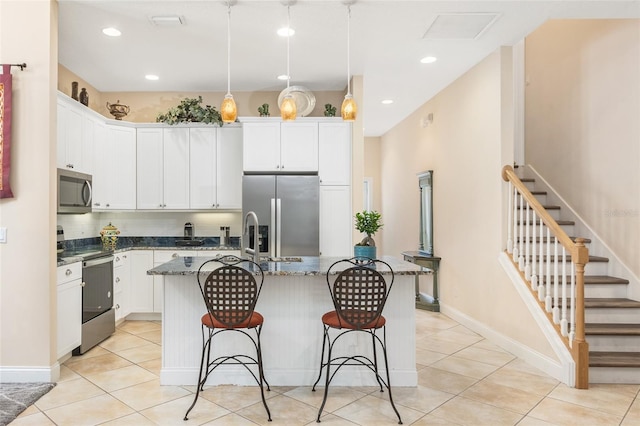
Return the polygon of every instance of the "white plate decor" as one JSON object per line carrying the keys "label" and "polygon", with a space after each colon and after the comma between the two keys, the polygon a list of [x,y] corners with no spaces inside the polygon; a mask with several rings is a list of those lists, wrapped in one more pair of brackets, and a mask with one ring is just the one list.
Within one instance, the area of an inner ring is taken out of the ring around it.
{"label": "white plate decor", "polygon": [[287,94],[291,94],[296,104],[297,111],[297,115],[301,117],[309,115],[314,109],[316,101],[315,95],[310,90],[303,86],[290,86],[289,88],[285,88],[278,96],[278,106],[280,107],[284,98]]}

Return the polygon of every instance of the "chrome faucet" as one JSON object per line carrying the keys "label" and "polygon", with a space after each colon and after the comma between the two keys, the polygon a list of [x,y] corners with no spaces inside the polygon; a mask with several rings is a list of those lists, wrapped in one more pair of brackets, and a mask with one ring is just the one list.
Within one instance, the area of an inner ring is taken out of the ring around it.
{"label": "chrome faucet", "polygon": [[249,235],[249,217],[253,218],[254,224],[254,248],[250,247],[250,243],[247,243],[247,247],[245,249],[245,253],[252,254],[253,256],[253,260],[256,264],[260,262],[260,242],[259,225],[258,218],[255,212],[251,211],[245,215],[244,222],[244,235]]}

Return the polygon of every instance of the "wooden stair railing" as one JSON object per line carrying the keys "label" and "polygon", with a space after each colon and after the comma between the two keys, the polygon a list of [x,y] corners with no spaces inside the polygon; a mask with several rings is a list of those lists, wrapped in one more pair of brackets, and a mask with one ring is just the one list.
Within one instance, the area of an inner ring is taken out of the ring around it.
{"label": "wooden stair railing", "polygon": [[[587,390],[589,381],[589,349],[585,338],[584,271],[589,257],[584,238],[576,238],[574,242],[550,215],[519,178],[511,166],[507,165],[502,168],[502,179],[509,183],[509,193],[507,251],[532,292],[536,293],[539,304],[569,350],[575,362],[575,388]],[[570,272],[566,271],[568,260],[570,264]]]}

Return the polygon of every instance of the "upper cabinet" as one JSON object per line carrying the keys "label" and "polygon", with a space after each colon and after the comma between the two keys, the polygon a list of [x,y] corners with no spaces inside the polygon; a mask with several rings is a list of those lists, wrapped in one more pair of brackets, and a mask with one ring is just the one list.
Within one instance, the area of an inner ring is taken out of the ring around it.
{"label": "upper cabinet", "polygon": [[108,124],[97,126],[96,131],[93,190],[93,211],[118,210],[132,210],[136,208],[136,128]]}
{"label": "upper cabinet", "polygon": [[137,128],[137,209],[189,209],[189,128],[185,127],[175,128]]}
{"label": "upper cabinet", "polygon": [[58,118],[57,119],[57,167],[76,171],[89,174],[93,174],[93,160],[94,130],[95,124],[100,122],[100,120],[95,112],[89,110],[83,105],[61,94],[58,94],[57,103]]}
{"label": "upper cabinet", "polygon": [[309,121],[284,122],[270,121],[263,122],[248,122],[243,124],[243,166],[245,172],[276,172],[285,173],[314,172],[318,171],[318,123]]}
{"label": "upper cabinet", "polygon": [[190,190],[190,209],[241,209],[242,195],[242,127],[225,126],[221,128],[190,128],[189,150]]}
{"label": "upper cabinet", "polygon": [[347,122],[321,122],[318,129],[319,139],[319,177],[321,185],[351,185],[351,154],[352,150],[351,145],[351,123]]}

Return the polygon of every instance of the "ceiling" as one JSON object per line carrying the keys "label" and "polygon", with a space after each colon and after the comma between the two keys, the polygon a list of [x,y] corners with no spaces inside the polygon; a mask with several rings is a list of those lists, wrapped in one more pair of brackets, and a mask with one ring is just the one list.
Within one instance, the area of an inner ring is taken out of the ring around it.
{"label": "ceiling", "polygon": [[[351,7],[351,74],[363,76],[363,101],[359,108],[362,114],[365,137],[382,135],[457,78],[499,47],[516,43],[548,19],[583,18],[640,18],[640,1],[418,1],[357,0]],[[137,0],[59,0],[59,62],[102,92],[125,91],[225,92],[227,85],[227,2],[220,0],[199,1]],[[343,1],[298,1],[289,6],[291,26],[297,32],[290,40],[290,84],[306,86],[312,91],[346,90],[347,72],[347,8]],[[231,10],[231,91],[281,91],[287,83],[276,79],[277,75],[286,74],[287,62],[286,38],[277,35],[276,30],[287,23],[287,1],[253,1],[233,0]],[[183,25],[158,25],[150,21],[154,17],[176,16],[182,18]],[[104,27],[117,27],[122,33],[121,37],[105,37],[101,31]],[[419,63],[424,56],[435,56],[439,60],[430,64]],[[156,81],[144,80],[145,74],[156,74],[161,78]],[[392,104],[381,104],[384,99],[394,100]]]}

